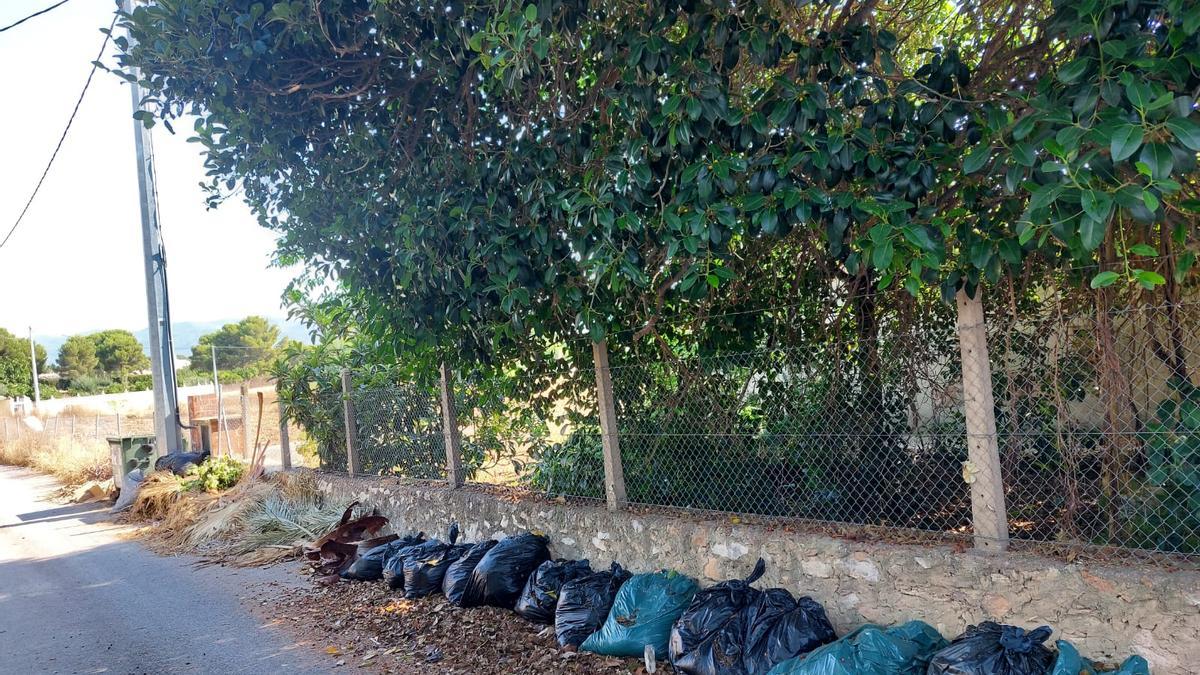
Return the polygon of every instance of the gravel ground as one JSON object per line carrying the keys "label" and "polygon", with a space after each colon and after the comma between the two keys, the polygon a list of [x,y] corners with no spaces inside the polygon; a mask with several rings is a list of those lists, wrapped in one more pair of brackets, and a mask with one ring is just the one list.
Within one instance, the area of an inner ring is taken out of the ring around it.
{"label": "gravel ground", "polygon": [[358,667],[377,672],[398,673],[566,673],[641,674],[646,672],[640,661],[559,650],[552,628],[530,623],[511,611],[488,607],[463,609],[451,605],[440,595],[408,601],[381,582],[362,582],[293,590],[277,601],[273,608],[286,628],[327,653],[331,665]]}

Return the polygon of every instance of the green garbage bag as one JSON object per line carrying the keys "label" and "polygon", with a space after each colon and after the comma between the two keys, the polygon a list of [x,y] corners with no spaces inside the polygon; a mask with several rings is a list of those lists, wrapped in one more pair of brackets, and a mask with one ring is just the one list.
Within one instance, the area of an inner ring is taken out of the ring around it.
{"label": "green garbage bag", "polygon": [[1054,665],[1049,675],[1094,675],[1102,672],[1111,675],[1149,675],[1149,667],[1147,661],[1139,656],[1131,656],[1124,661],[1117,671],[1098,671],[1093,663],[1080,655],[1078,651],[1070,642],[1061,639],[1055,643],[1058,651]]}
{"label": "green garbage bag", "polygon": [[890,628],[871,625],[863,626],[846,636],[804,655],[779,663],[770,671],[769,675],[925,675],[930,657],[948,644],[934,628],[921,621],[910,621]]}
{"label": "green garbage bag", "polygon": [[672,625],[690,604],[699,587],[695,580],[672,570],[634,575],[618,591],[607,619],[600,629],[585,640],[580,649],[610,656],[643,656],[645,645],[651,645],[660,658],[666,658]]}

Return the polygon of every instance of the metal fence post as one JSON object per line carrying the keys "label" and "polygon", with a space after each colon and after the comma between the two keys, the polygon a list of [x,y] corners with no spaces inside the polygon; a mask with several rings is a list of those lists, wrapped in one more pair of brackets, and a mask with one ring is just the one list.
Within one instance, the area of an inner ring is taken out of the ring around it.
{"label": "metal fence post", "polygon": [[119,438],[122,434],[121,423],[121,416],[118,410],[116,414],[116,434]]}
{"label": "metal fence post", "polygon": [[73,414],[70,419],[70,435],[71,439],[75,439],[76,429],[76,418]]}
{"label": "metal fence post", "polygon": [[343,368],[341,372],[341,381],[345,428],[347,459],[347,472],[351,477],[359,473],[357,426],[354,407],[351,395],[352,390],[351,373],[348,368]]}
{"label": "metal fence post", "polygon": [[446,455],[447,480],[450,488],[458,488],[464,483],[464,476],[461,449],[461,437],[457,422],[457,416],[453,391],[452,377],[445,362],[441,362],[440,367],[440,394]]}
{"label": "metal fence post", "polygon": [[618,510],[626,501],[626,494],[621,455],[620,451],[606,339],[592,344],[595,370],[598,406],[602,436],[606,497],[609,510]]}
{"label": "metal fence post", "polygon": [[248,387],[244,382],[239,388],[240,396],[240,409],[242,424],[242,457],[247,458],[251,456],[251,433],[250,429]]}
{"label": "metal fence post", "polygon": [[964,468],[964,475],[971,487],[972,517],[975,548],[1002,551],[1008,547],[1008,530],[1006,506],[999,456],[991,373],[981,288],[977,288],[973,298],[961,289],[957,295],[958,320],[957,325],[961,358],[964,406],[969,462]]}

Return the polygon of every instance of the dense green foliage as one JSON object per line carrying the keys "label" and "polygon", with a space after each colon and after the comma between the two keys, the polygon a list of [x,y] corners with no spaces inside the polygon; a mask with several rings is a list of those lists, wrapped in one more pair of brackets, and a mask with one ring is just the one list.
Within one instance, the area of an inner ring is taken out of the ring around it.
{"label": "dense green foliage", "polygon": [[[30,354],[28,341],[0,327],[0,398],[32,397],[32,373],[30,369]],[[39,372],[44,370],[47,357],[45,347],[35,344],[35,354]]]}
{"label": "dense green foliage", "polygon": [[217,331],[201,336],[191,352],[192,368],[199,371],[208,371],[211,367],[214,347],[217,370],[233,370],[256,366],[264,368],[278,354],[282,344],[279,328],[263,317],[250,316],[238,322],[224,325]]}
{"label": "dense green foliage", "polygon": [[972,4],[958,10],[974,21],[948,34],[936,34],[944,8],[924,2],[889,5],[875,28],[862,22],[878,3],[848,3],[844,9],[767,2],[559,3],[453,2],[446,7],[402,2],[226,2],[191,0],[138,10],[127,24],[137,39],[123,61],[142,68],[151,108],[165,120],[192,111],[217,192],[240,185],[266,224],[281,231],[281,256],[341,281],[343,300],[363,330],[386,340],[471,348],[489,354],[539,335],[566,336],[653,325],[659,317],[731,305],[779,256],[829,279],[860,279],[869,286],[972,285],[1032,262],[1050,266],[1131,260],[1095,280],[1100,286],[1124,275],[1151,288],[1165,281],[1138,260],[1191,244],[1180,214],[1194,207],[1190,172],[1200,131],[1193,110],[1200,6],[1182,0]]}
{"label": "dense green foliage", "polygon": [[[998,372],[1000,386],[1032,388],[1054,377],[1054,403],[1089,388],[1103,396],[1104,423],[1118,434],[1079,473],[1100,487],[1092,519],[1108,526],[1069,535],[1120,539],[1118,486],[1143,472],[1133,410],[1110,309],[1119,301],[1167,306],[1165,331],[1146,329],[1155,357],[1175,376],[1189,381],[1180,302],[1195,283],[1196,152],[1200,149],[1200,3],[1193,0],[918,0],[792,3],[773,0],[634,2],[460,0],[439,4],[368,0],[177,0],[139,9],[122,22],[135,40],[119,39],[125,76],[146,86],[146,125],[195,116],[193,140],[204,146],[213,204],[240,190],[263,224],[280,233],[279,260],[306,265],[288,297],[296,313],[339,342],[290,358],[278,375],[293,417],[338,448],[337,369],[351,365],[359,388],[426,385],[444,360],[467,382],[461,408],[497,421],[486,401],[531,415],[520,424],[535,442],[534,486],[599,491],[595,430],[584,424],[560,444],[541,433],[557,402],[584,400],[592,339],[607,337],[613,365],[628,375],[617,384],[630,495],[659,503],[919,526],[930,512],[957,528],[962,494],[919,496],[918,479],[951,473],[961,451],[961,428],[935,437],[914,457],[910,407],[922,365],[937,383],[954,380],[950,309],[940,301],[984,285],[1032,323],[1066,295],[1097,324],[1089,373],[1059,388],[1058,356],[1046,363],[1047,336],[1017,337],[1004,351],[1033,374]],[[998,401],[1000,419],[1037,429],[1035,451],[1014,450],[1007,470],[1054,475],[1074,451],[1044,428],[1062,422],[1047,406]],[[795,349],[796,363],[712,366],[714,357]],[[1074,496],[1051,503],[1039,496],[1027,508],[1055,514],[1086,508]],[[404,410],[401,432],[430,434],[436,421]],[[479,436],[494,451],[500,426],[482,425]],[[762,480],[771,488],[770,503],[751,503]],[[903,336],[929,348],[893,348]],[[698,483],[719,486],[697,497]]]}
{"label": "dense green foliage", "polygon": [[181,484],[185,490],[216,492],[233,487],[241,478],[245,471],[246,464],[230,457],[222,456],[220,457],[210,457],[200,464],[189,469],[187,476]]}
{"label": "dense green foliage", "polygon": [[57,359],[57,370],[60,376],[68,381],[96,374],[100,364],[96,351],[96,343],[87,336],[81,335],[69,336],[60,348]]}
{"label": "dense green foliage", "polygon": [[1200,551],[1200,389],[1185,381],[1173,377],[1171,384],[1178,396],[1160,402],[1153,421],[1148,424],[1143,436],[1148,449],[1146,482],[1153,488],[1144,491],[1138,504],[1137,523],[1145,535],[1153,539],[1156,547],[1173,550]]}
{"label": "dense green foliage", "polygon": [[141,344],[133,334],[126,330],[112,329],[92,334],[88,336],[94,343],[100,371],[112,377],[122,379],[135,372],[149,369],[150,363]]}
{"label": "dense green foliage", "polygon": [[113,329],[94,333],[70,336],[60,348],[56,366],[60,379],[58,383],[59,388],[74,395],[84,395],[133,391],[149,388],[149,377],[137,374],[150,368],[150,364],[141,344],[131,332],[119,329]]}

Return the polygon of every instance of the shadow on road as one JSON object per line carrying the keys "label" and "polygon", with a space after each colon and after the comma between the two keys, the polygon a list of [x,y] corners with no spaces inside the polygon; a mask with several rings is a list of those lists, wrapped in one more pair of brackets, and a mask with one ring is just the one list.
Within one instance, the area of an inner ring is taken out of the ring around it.
{"label": "shadow on road", "polygon": [[55,522],[65,520],[76,520],[86,524],[93,524],[110,519],[109,509],[111,505],[109,502],[92,502],[17,514],[14,516],[22,522],[1,524],[0,529],[27,525],[37,523]]}

